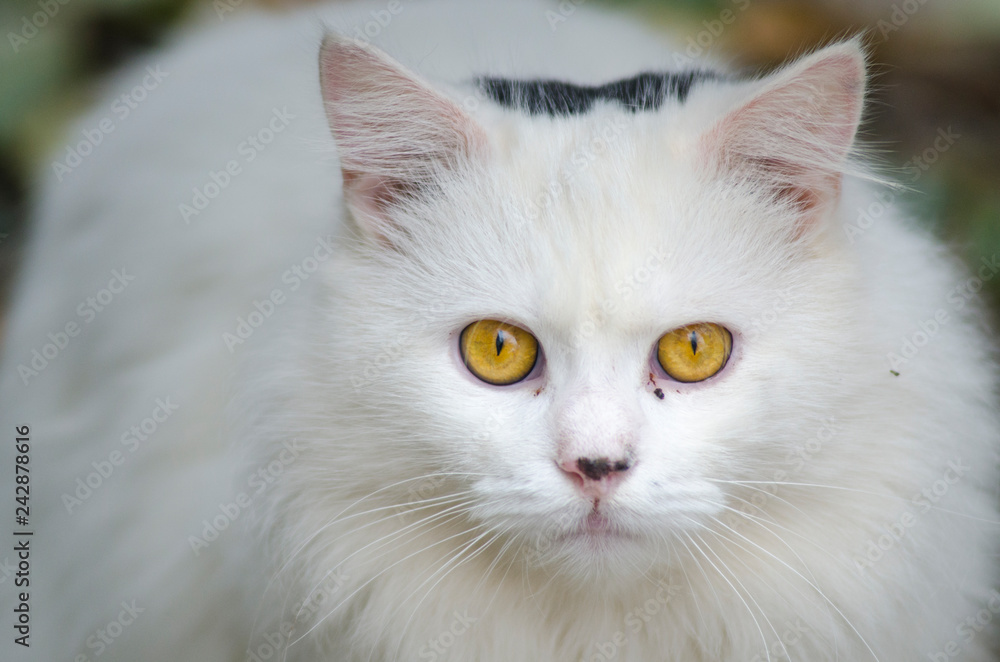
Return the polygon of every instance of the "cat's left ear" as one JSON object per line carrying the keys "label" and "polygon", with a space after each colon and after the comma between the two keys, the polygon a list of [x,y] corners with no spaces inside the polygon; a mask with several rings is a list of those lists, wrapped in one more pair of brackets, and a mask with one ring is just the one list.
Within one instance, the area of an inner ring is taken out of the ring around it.
{"label": "cat's left ear", "polygon": [[846,168],[862,113],[865,89],[865,58],[858,39],[828,47],[810,55],[757,83],[762,86],[747,100],[726,115],[701,137],[699,152],[715,175],[743,177],[772,190],[777,198],[792,204],[802,212],[799,231],[821,215],[838,199],[841,178]]}
{"label": "cat's left ear", "polygon": [[417,195],[445,173],[482,150],[486,143],[485,132],[457,104],[438,92],[375,47],[342,36],[330,35],[324,40],[320,54],[321,89],[328,119],[336,142],[342,170],[345,199],[352,216],[362,232],[382,242],[392,231],[391,208],[408,197]]}

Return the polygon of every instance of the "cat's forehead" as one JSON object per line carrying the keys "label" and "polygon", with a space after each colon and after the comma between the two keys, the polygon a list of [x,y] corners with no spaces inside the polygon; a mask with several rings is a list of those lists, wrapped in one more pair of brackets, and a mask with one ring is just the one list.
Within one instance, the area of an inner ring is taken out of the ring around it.
{"label": "cat's forehead", "polygon": [[[496,133],[496,153],[487,176],[493,195],[483,199],[488,207],[474,222],[491,222],[514,228],[509,239],[553,256],[553,261],[607,266],[631,262],[654,247],[675,253],[682,261],[717,244],[731,245],[742,227],[735,216],[734,191],[720,189],[716,182],[706,182],[697,171],[697,149],[678,112],[636,114],[607,105],[573,119],[511,118]],[[485,190],[480,181],[474,191]]]}
{"label": "cat's forehead", "polygon": [[[751,301],[754,289],[773,290],[774,264],[782,262],[787,247],[769,234],[767,219],[774,211],[733,187],[698,175],[695,123],[712,122],[704,102],[725,91],[692,77],[682,84],[663,77],[659,87],[619,83],[586,88],[547,81],[491,81],[494,91],[517,86],[517,94],[500,95],[511,108],[489,108],[476,115],[492,139],[486,168],[454,178],[450,208],[428,212],[432,232],[441,231],[440,249],[473,257],[452,280],[469,284],[475,296],[496,303],[496,313],[523,311],[569,334],[597,319],[608,334],[624,329],[696,321]],[[625,88],[646,93],[618,98],[618,91]],[[629,109],[624,97],[648,105]],[[440,223],[441,216],[454,218],[452,223]]]}
{"label": "cat's forehead", "polygon": [[652,115],[645,119],[607,107],[572,122],[547,126],[528,120],[513,132],[518,134],[486,181],[462,190],[462,220],[450,228],[446,245],[479,243],[462,251],[476,256],[466,272],[453,279],[473,285],[477,299],[495,304],[496,314],[511,315],[516,323],[540,322],[570,347],[581,337],[596,341],[605,338],[626,339],[641,333],[737,311],[749,298],[746,283],[775,275],[765,267],[775,261],[761,240],[763,233],[734,212],[730,192],[700,183],[691,172],[688,154],[668,154],[670,140]]}

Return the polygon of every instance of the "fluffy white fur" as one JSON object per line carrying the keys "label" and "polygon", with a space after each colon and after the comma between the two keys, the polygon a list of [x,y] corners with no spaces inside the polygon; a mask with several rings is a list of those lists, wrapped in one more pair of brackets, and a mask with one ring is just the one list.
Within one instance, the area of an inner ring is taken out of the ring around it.
{"label": "fluffy white fur", "polygon": [[[0,430],[32,426],[32,648],[24,651],[4,636],[5,659],[96,659],[98,634],[131,600],[145,610],[101,651],[100,660],[245,660],[373,660],[705,661],[989,659],[993,635],[962,624],[989,606],[997,580],[995,365],[963,269],[893,207],[862,233],[844,232],[878,191],[849,156],[863,96],[863,58],[855,42],[832,46],[759,81],[699,84],[685,102],[634,115],[608,103],[579,118],[530,117],[490,105],[461,83],[482,72],[596,82],[676,65],[667,45],[633,25],[579,8],[552,32],[544,4],[489,6],[405,2],[376,40],[408,68],[370,47],[330,38],[317,65],[324,25],[348,35],[386,7],[378,3],[284,16],[250,16],[185,38],[117,80],[126,90],[150,63],[170,75],[64,182],[45,174],[32,241],[8,324],[2,367]],[[457,357],[457,333],[472,320],[500,317],[530,329],[542,344],[543,366],[522,384],[492,388],[471,377]],[[719,376],[699,384],[676,384],[652,369],[652,349],[662,333],[696,320],[724,323],[734,334],[734,355]],[[628,441],[639,461],[602,508],[617,535],[580,534],[592,506],[553,462],[566,443],[598,454]],[[37,375],[23,379],[17,368],[78,313],[75,309],[123,267],[136,278]],[[233,159],[242,170],[206,209],[185,223],[178,209]],[[63,499],[114,450],[125,460],[70,514]],[[178,408],[132,451],[121,438],[168,396]],[[276,108],[294,118],[250,161],[239,145],[268,124]],[[284,297],[245,342],[232,342],[238,327],[276,289]],[[889,362],[918,331],[930,336],[911,359]],[[79,126],[90,127],[110,112],[105,100]],[[8,578],[1,595],[4,614],[13,607]],[[211,541],[212,520],[227,524]]]}

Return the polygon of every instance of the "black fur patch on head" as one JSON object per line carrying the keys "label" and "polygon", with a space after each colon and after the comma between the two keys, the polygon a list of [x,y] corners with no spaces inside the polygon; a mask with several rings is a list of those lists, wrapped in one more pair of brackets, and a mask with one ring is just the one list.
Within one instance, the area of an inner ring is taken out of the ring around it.
{"label": "black fur patch on head", "polygon": [[694,84],[701,81],[723,79],[722,74],[712,71],[685,71],[681,72],[645,72],[632,77],[597,86],[586,86],[552,80],[518,80],[496,77],[478,77],[476,82],[481,92],[504,108],[521,110],[530,115],[567,116],[589,112],[596,101],[616,101],[632,112],[651,110],[657,110],[666,98],[674,98],[681,102],[685,100]]}

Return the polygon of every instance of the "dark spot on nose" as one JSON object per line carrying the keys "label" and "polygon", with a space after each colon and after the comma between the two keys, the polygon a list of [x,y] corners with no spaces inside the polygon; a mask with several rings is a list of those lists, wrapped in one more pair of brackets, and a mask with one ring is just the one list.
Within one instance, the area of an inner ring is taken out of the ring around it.
{"label": "dark spot on nose", "polygon": [[612,463],[608,458],[591,459],[587,458],[579,458],[577,464],[578,468],[587,478],[597,481],[610,474],[615,472],[619,472],[628,470],[631,464],[626,460],[620,460]]}
{"label": "dark spot on nose", "polygon": [[662,400],[665,398],[665,394],[661,388],[656,388],[653,392],[656,397]]}

